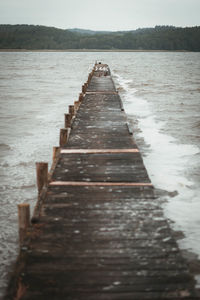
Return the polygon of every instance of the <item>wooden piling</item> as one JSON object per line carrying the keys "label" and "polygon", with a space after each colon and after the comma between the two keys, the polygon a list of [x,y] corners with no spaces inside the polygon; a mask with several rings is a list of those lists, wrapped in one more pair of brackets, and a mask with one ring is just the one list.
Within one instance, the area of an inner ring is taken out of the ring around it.
{"label": "wooden piling", "polygon": [[80,102],[79,101],[75,101],[74,104],[74,109],[76,113],[79,108]]}
{"label": "wooden piling", "polygon": [[82,93],[84,93],[85,95],[88,85],[87,81],[86,84],[85,82],[83,86],[82,84]]}
{"label": "wooden piling", "polygon": [[73,117],[75,113],[74,106],[75,105],[69,105],[69,114],[71,115],[71,119]]}
{"label": "wooden piling", "polygon": [[64,117],[64,127],[66,128],[70,128],[71,126],[71,121],[72,117],[71,114],[67,113],[69,114],[65,114]]}
{"label": "wooden piling", "polygon": [[79,101],[82,102],[83,100],[83,96],[84,98],[83,93],[80,93],[79,96]]}
{"label": "wooden piling", "polygon": [[26,233],[26,231],[30,224],[30,205],[26,203],[23,203],[18,205],[18,215],[19,233],[19,238],[20,244],[22,244]]}
{"label": "wooden piling", "polygon": [[53,147],[53,159],[52,157],[53,162],[54,162],[57,156],[58,152],[60,149],[60,147],[55,146],[57,147]]}
{"label": "wooden piling", "polygon": [[40,193],[44,186],[45,187],[46,187],[48,183],[48,163],[44,162],[36,162],[36,175],[37,181],[38,193]]}
{"label": "wooden piling", "polygon": [[63,128],[61,129],[60,130],[60,147],[62,147],[67,143],[70,131],[70,128]]}

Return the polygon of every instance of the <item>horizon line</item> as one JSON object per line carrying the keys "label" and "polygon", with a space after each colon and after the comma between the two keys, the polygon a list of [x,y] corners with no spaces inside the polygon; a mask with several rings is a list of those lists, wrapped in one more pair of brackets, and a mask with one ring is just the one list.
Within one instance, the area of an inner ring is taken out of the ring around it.
{"label": "horizon line", "polygon": [[0,23],[0,26],[4,25],[15,26],[24,26],[22,25],[31,26],[38,26],[54,28],[62,30],[79,30],[97,32],[121,32],[134,31],[142,29],[154,29],[157,27],[166,27],[183,28],[187,28],[200,27],[200,25],[195,25],[191,26],[185,25],[187,26],[177,26],[170,24],[172,25],[156,25],[152,27],[153,26],[145,27],[138,27],[135,29],[120,29],[116,30],[102,29],[96,29],[98,30],[93,29],[78,27],[62,28],[51,25],[36,24],[22,23],[10,24],[8,23]]}

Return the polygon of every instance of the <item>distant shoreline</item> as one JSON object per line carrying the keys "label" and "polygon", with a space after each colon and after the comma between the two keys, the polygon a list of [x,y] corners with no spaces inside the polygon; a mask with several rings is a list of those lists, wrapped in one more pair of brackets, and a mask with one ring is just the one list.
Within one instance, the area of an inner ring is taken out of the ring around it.
{"label": "distant shoreline", "polygon": [[66,50],[58,49],[36,49],[0,49],[0,52],[196,52],[198,51],[180,50],[140,50],[122,49],[64,49]]}
{"label": "distant shoreline", "polygon": [[32,51],[37,52],[100,52],[168,52],[200,52],[200,26],[181,28],[182,27],[166,26],[156,26],[153,28],[141,28],[136,30],[113,32],[106,32],[86,31],[79,29],[78,31],[60,29],[48,26],[19,24],[19,25],[0,25],[0,31],[1,35],[0,42],[0,49],[5,51],[28,52]]}

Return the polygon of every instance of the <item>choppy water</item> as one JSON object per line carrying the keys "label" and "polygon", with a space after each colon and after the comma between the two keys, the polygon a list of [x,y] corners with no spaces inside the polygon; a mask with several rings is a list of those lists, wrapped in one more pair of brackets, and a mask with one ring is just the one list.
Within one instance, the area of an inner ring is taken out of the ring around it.
{"label": "choppy water", "polygon": [[200,53],[86,53],[66,53],[62,52],[48,53],[0,53],[0,197],[1,201],[0,220],[0,298],[6,285],[9,266],[16,256],[18,250],[17,209],[17,204],[27,201],[34,207],[37,197],[35,182],[35,161],[48,161],[51,165],[52,147],[58,145],[59,137],[59,129],[63,127],[64,115],[68,108],[77,98],[81,88],[82,83],[86,81],[88,70],[97,59],[109,64],[113,74],[115,82],[121,94],[129,120],[134,129],[137,142],[143,154],[145,164],[152,181],[156,188],[166,190],[174,196],[168,198],[164,205],[165,215],[175,222],[173,226],[177,229],[183,231],[186,237],[179,242],[182,248],[191,250],[200,257],[200,185],[199,181],[200,167]]}

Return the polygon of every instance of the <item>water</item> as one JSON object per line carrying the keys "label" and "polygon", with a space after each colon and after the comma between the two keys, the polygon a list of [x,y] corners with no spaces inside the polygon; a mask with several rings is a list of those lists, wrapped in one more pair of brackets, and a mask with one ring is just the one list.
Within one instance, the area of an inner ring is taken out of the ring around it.
{"label": "water", "polygon": [[0,53],[0,167],[0,197],[1,201],[0,222],[0,276],[0,298],[6,286],[9,266],[15,260],[18,249],[17,208],[18,203],[29,202],[32,210],[37,200],[35,180],[35,161],[47,161],[51,166],[52,152],[52,147],[58,145],[59,139],[59,129],[63,127],[64,119],[63,115],[67,112],[68,105],[77,100],[82,84],[86,81],[89,70],[97,59],[109,64],[117,87],[120,92],[131,125],[135,133],[135,137],[138,145],[143,154],[145,164],[152,181],[157,189],[167,191],[166,200],[163,205],[166,217],[174,221],[173,226],[176,230],[181,230],[186,236],[179,241],[181,248],[190,250],[200,257],[200,220],[199,215],[200,203],[199,199],[200,191],[199,177],[200,153],[200,53],[150,53],[146,52],[130,53],[88,53],[40,52],[28,53]]}
{"label": "water", "polygon": [[179,242],[182,248],[193,251],[200,256],[200,234],[199,230],[200,226],[200,219],[199,215],[200,207],[200,203],[199,199],[200,193],[200,99],[200,53],[156,53],[148,54],[138,55],[138,59],[131,62],[129,65],[122,62],[122,72],[116,68],[116,77],[122,90],[121,93],[124,100],[126,110],[129,116],[130,122],[137,120],[137,124],[132,126],[136,131],[136,138],[144,155],[144,161],[152,181],[157,188],[170,191],[174,198],[165,203],[164,207],[166,215],[175,222],[174,229],[184,231],[185,237]]}

